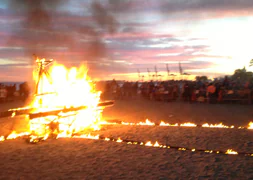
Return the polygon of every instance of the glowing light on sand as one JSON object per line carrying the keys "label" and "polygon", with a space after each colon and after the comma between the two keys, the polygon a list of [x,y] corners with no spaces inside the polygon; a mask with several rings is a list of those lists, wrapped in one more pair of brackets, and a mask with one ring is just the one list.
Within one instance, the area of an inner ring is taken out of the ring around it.
{"label": "glowing light on sand", "polygon": [[116,142],[117,142],[121,143],[122,141],[119,137]]}
{"label": "glowing light on sand", "polygon": [[148,141],[145,145],[146,146],[153,146],[151,142],[152,141]]}
{"label": "glowing light on sand", "polygon": [[5,140],[4,136],[0,136],[0,141],[4,141]]}
{"label": "glowing light on sand", "polygon": [[159,125],[160,126],[178,126],[178,123],[174,124],[166,123],[163,121],[161,121]]}
{"label": "glowing light on sand", "polygon": [[12,117],[14,117],[16,114],[14,111],[11,116]]}
{"label": "glowing light on sand", "polygon": [[159,143],[156,141],[154,145],[152,146],[156,147],[160,147]]}
{"label": "glowing light on sand", "polygon": [[229,149],[224,153],[227,154],[232,154],[237,155],[238,153],[238,152],[231,150],[233,149]]}
{"label": "glowing light on sand", "polygon": [[193,123],[183,123],[185,124],[180,124],[180,126],[187,127],[196,127],[197,125]]}
{"label": "glowing light on sand", "polygon": [[143,122],[137,123],[137,125],[147,125],[154,126],[156,124],[152,122],[147,119],[145,120],[147,121]]}
{"label": "glowing light on sand", "polygon": [[[201,126],[203,127],[216,128],[229,128],[229,126],[226,126],[221,123],[217,124],[210,124],[210,125],[207,123],[206,123]],[[232,127],[234,127],[233,125]]]}
{"label": "glowing light on sand", "polygon": [[253,129],[253,122],[250,122],[248,128],[249,129]]}
{"label": "glowing light on sand", "polygon": [[159,125],[160,126],[170,126],[170,124],[168,123],[163,122],[165,121],[161,121]]}

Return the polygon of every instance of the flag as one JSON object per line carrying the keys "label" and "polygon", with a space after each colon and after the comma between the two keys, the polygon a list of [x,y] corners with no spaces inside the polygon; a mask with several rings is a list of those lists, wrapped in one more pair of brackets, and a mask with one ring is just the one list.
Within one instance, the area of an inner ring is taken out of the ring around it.
{"label": "flag", "polygon": [[148,68],[147,67],[148,76],[150,76],[150,72]]}
{"label": "flag", "polygon": [[155,72],[157,78],[157,69],[155,65]]}
{"label": "flag", "polygon": [[179,61],[179,71],[181,75],[183,74],[183,70],[181,66],[181,63]]}
{"label": "flag", "polygon": [[169,75],[170,72],[168,64],[166,64],[166,67],[168,75]]}

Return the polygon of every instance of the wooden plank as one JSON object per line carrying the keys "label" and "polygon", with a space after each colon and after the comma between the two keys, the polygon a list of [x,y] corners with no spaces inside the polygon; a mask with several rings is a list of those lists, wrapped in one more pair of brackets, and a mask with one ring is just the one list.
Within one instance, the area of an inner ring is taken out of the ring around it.
{"label": "wooden plank", "polygon": [[[79,111],[87,108],[87,106],[81,106],[77,107],[74,107],[58,109],[50,111],[42,112],[31,113],[29,114],[29,118],[31,119],[43,117],[50,116],[58,116],[59,113],[65,113],[75,111]],[[101,107],[105,107],[110,106],[114,104],[114,101],[103,101],[105,102],[101,102],[96,106]]]}
{"label": "wooden plank", "polygon": [[[57,115],[61,112],[65,113],[68,112],[72,111],[76,111],[87,108],[87,106],[81,106],[77,107],[65,108],[53,110],[45,112],[41,112],[31,113],[32,112],[36,110],[37,109],[31,108],[21,108],[11,109],[7,111],[0,112],[0,118],[10,117],[15,115],[15,116],[27,114],[29,115],[30,119],[41,117],[43,117],[51,115]],[[106,107],[114,105],[114,101],[103,101],[105,102],[100,102],[98,103],[98,107]]]}

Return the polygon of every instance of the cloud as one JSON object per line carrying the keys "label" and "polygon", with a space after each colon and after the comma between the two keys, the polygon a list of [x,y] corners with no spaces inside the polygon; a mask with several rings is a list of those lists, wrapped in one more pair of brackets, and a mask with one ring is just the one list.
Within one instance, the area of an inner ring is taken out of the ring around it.
{"label": "cloud", "polygon": [[[186,69],[201,69],[211,67],[221,59],[227,58],[223,54],[211,53],[212,48],[209,41],[209,36],[204,36],[199,35],[206,29],[201,29],[192,36],[189,32],[197,29],[195,25],[198,23],[198,27],[202,27],[201,25],[202,20],[225,17],[239,17],[253,14],[253,1],[217,0],[210,1],[204,0],[181,0],[177,1],[167,0],[160,1],[150,0],[137,1],[133,0],[126,0],[86,1],[78,0],[58,1],[54,1],[52,6],[50,0],[40,0],[35,2],[28,0],[21,3],[19,0],[10,0],[8,8],[0,8],[0,58],[4,59],[8,59],[17,64],[21,62],[25,64],[32,64],[32,54],[48,58],[53,58],[69,66],[85,63],[90,67],[90,73],[94,75],[125,72],[123,73],[135,72],[137,68],[151,68],[156,64],[163,67],[167,63],[171,64],[171,69],[176,71],[178,69],[177,64],[180,60]],[[16,67],[2,60],[2,64],[13,69]],[[195,21],[199,18],[201,21]],[[210,24],[209,28],[213,28]]]}
{"label": "cloud", "polygon": [[[187,22],[188,24],[192,23],[196,23],[196,21],[224,18],[251,16],[253,15],[253,1],[249,0],[194,0],[163,0],[159,1],[153,0],[141,0],[134,2],[130,1],[128,10],[125,15],[122,19],[129,22],[140,22],[139,27],[150,24],[157,26],[157,24],[161,24],[161,25],[165,23],[169,24],[173,22],[172,26],[176,25],[173,23]],[[116,10],[116,13],[121,14],[125,10],[123,4],[122,7],[118,7],[118,10]],[[153,23],[148,23],[149,20]]]}
{"label": "cloud", "polygon": [[77,15],[70,10],[66,11],[63,6],[70,1],[58,1],[60,0],[53,1],[47,0],[31,1],[27,0],[21,3],[19,0],[10,0],[8,12],[13,16],[18,15],[23,18],[15,29],[12,29],[12,35],[10,35],[8,43],[9,46],[23,46],[26,54],[29,55],[36,53],[40,56],[44,56],[49,57],[48,47],[58,46],[59,47],[66,47],[71,51],[81,50],[84,51],[84,55],[90,59],[94,59],[106,56],[106,48],[101,37],[106,33],[114,33],[117,29],[117,21],[106,7],[107,6],[96,1],[84,4],[79,1],[79,7],[85,10],[88,5],[90,13],[88,15],[81,14]]}
{"label": "cloud", "polygon": [[253,2],[250,0],[240,0],[242,1],[234,0],[211,0],[213,1],[207,0],[180,0],[176,1],[170,0],[165,0],[161,2],[161,4],[164,9],[164,10],[173,11],[195,10],[201,9],[202,10],[236,10],[252,8],[253,6]]}
{"label": "cloud", "polygon": [[[233,11],[235,13],[239,11],[248,11],[248,13],[252,14],[253,13],[249,11],[253,8],[253,1],[249,0],[212,0],[176,0],[178,1],[171,0],[167,0],[159,1],[151,0],[147,1],[143,0],[144,1],[136,1],[134,4],[133,2],[129,3],[130,9],[133,11],[151,12],[156,11],[160,11],[160,13],[172,14],[173,13],[192,12],[196,13],[197,12],[208,12],[206,13],[215,12],[221,12],[219,11],[227,12],[231,12]],[[123,6],[119,7],[118,6],[118,11],[124,11],[124,7]]]}

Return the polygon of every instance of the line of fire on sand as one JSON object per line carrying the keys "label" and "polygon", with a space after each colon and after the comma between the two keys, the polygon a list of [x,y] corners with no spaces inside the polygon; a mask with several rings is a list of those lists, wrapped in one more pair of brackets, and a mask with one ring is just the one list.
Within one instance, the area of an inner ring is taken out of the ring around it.
{"label": "line of fire on sand", "polygon": [[146,119],[146,121],[144,122],[133,123],[131,122],[117,121],[113,122],[113,121],[108,122],[106,121],[101,122],[101,124],[106,125],[118,125],[116,124],[123,125],[128,125],[133,126],[137,125],[137,126],[141,125],[146,126],[159,126],[176,127],[194,127],[211,128],[217,128],[242,129],[253,129],[253,122],[250,122],[247,127],[240,126],[236,127],[233,125],[229,126],[222,124],[224,123],[214,124],[210,124],[206,123],[201,125],[199,124],[189,123],[191,122],[185,123],[176,123],[174,124],[166,123],[163,121],[162,120],[159,124],[149,121],[151,120]]}
{"label": "line of fire on sand", "polygon": [[[74,135],[71,137],[57,137],[57,139],[60,138],[76,138],[83,139],[100,140],[108,142],[124,143],[128,145],[137,145],[146,147],[150,147],[164,149],[168,149],[180,151],[186,151],[196,153],[196,152],[210,154],[232,155],[236,155],[247,156],[253,157],[253,152],[239,152],[235,151],[232,149],[227,149],[226,151],[220,150],[201,149],[195,148],[182,147],[174,146],[169,145],[160,143],[157,141],[154,143],[150,142],[152,141],[145,142],[127,139],[109,137],[105,137],[98,135],[85,134],[81,135]],[[38,137],[34,137],[36,139],[32,139],[33,137],[29,136],[30,139],[26,142],[35,144],[41,142],[45,141],[45,139],[44,138],[38,139]],[[16,134],[16,136],[8,136],[6,140],[16,139],[18,137],[23,137],[29,135],[26,133],[19,133],[21,134]],[[3,136],[1,140],[5,140]]]}
{"label": "line of fire on sand", "polygon": [[[97,135],[98,136],[86,135],[82,135],[83,130],[90,128],[93,130],[99,130],[100,125],[109,124],[110,122],[106,123],[101,120],[101,114],[104,108],[99,108],[98,104],[100,101],[100,92],[96,92],[87,76],[87,70],[84,68],[72,68],[68,70],[63,66],[55,65],[50,72],[52,84],[45,75],[35,79],[37,83],[38,79],[43,83],[38,83],[38,96],[35,96],[34,100],[30,106],[38,110],[32,113],[38,113],[53,112],[57,114],[42,116],[44,117],[33,118],[29,119],[30,128],[27,132],[17,133],[14,130],[9,136],[0,136],[0,141],[9,140],[24,137],[28,143],[36,143],[44,141],[49,138],[82,138],[116,142],[121,143],[125,143],[129,145],[137,145],[158,148],[174,149],[181,151],[202,152],[220,154],[253,156],[253,153],[237,152],[231,149],[224,151],[210,150],[206,150],[194,148],[179,147],[166,145],[161,144],[157,142],[153,144],[149,141],[145,143],[143,142],[118,138],[110,138]],[[197,127],[197,125],[191,123],[179,124],[171,124],[162,122],[158,126],[174,126]],[[76,110],[72,112],[63,112],[61,111],[58,113],[59,109],[72,108],[80,107],[85,105],[85,109]],[[147,120],[146,122],[134,123],[120,123],[126,125],[157,125]],[[200,127],[225,127],[223,124],[213,125],[205,124]],[[43,60],[38,60],[39,63],[43,63]],[[250,129],[252,129],[252,122],[250,125]],[[225,128],[235,128],[231,126]]]}
{"label": "line of fire on sand", "polygon": [[153,145],[151,141],[149,141],[145,143],[144,142],[127,139],[123,139],[119,138],[116,139],[111,137],[111,138],[101,136],[97,135],[93,135],[87,134],[89,135],[73,136],[73,138],[78,138],[93,139],[97,140],[110,141],[120,143],[125,143],[129,145],[138,145],[142,146],[158,148],[167,149],[171,149],[181,151],[200,152],[202,152],[210,154],[215,154],[234,155],[238,155],[249,156],[253,157],[253,151],[252,153],[242,152],[238,152],[231,149],[227,149],[226,151],[218,150],[209,150],[193,148],[182,147],[172,146],[165,144],[160,144],[157,140]]}
{"label": "line of fire on sand", "polygon": [[[159,126],[178,127],[194,127],[213,128],[226,128],[235,129],[235,126],[228,126],[221,124],[223,123],[217,124],[210,124],[206,123],[202,125],[198,125],[193,123],[184,123],[180,124],[178,123],[174,124],[166,123],[163,121],[160,122],[160,124],[157,124],[146,119],[146,121],[144,122],[134,123],[126,122],[120,121],[122,122],[111,122],[103,121],[98,124],[103,125],[125,125],[136,126],[134,125],[141,126]],[[24,136],[30,135],[30,133],[28,132],[16,133],[14,130],[12,133],[5,138],[4,136],[0,136],[0,141],[3,141],[7,139],[13,139]],[[248,126],[249,127],[244,127],[240,126],[236,129],[253,129],[253,122],[250,122]],[[47,140],[47,136],[43,138]],[[63,135],[62,137],[64,137]],[[70,136],[71,138],[71,135]]]}
{"label": "line of fire on sand", "polygon": [[[202,149],[183,147],[174,146],[162,144],[157,141],[156,142],[152,144],[151,141],[145,142],[147,143],[144,142],[133,140],[119,138],[105,137],[97,135],[86,134],[80,135],[76,135],[72,134],[68,136],[67,136],[59,134],[55,137],[56,139],[61,138],[80,138],[98,140],[108,141],[120,143],[124,143],[128,145],[137,145],[149,147],[168,149],[172,149],[180,151],[201,152],[207,153],[210,154],[217,154],[234,155],[238,155],[249,156],[253,157],[253,151],[252,153],[246,152],[238,152],[231,149],[227,149],[226,151],[218,150]],[[5,138],[4,136],[0,136],[0,141],[2,141],[14,139],[22,137],[26,137],[28,143],[32,143],[36,144],[37,143],[42,142],[49,138],[48,135],[40,137],[31,135],[27,132],[20,133],[16,133],[15,131]],[[186,127],[197,127],[197,125],[190,123],[179,124],[173,125],[166,123],[162,122],[158,125],[161,126],[170,126],[175,127],[179,126]],[[146,122],[134,123],[121,123],[124,125],[152,125],[152,126],[156,125],[155,123],[151,122],[147,119]],[[232,128],[232,127],[221,125],[210,125],[208,126],[204,124],[202,127],[219,128]],[[100,125],[108,124],[115,125],[115,123],[111,123],[103,121]],[[246,129],[252,129],[252,122],[250,122],[249,127]]]}

